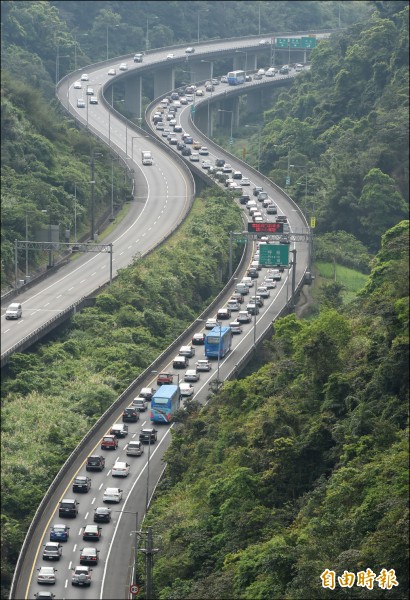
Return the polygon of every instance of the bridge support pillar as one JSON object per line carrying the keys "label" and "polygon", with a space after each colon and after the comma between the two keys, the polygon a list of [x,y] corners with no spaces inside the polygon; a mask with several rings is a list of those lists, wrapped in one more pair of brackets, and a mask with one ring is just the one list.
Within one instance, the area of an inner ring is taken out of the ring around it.
{"label": "bridge support pillar", "polygon": [[155,70],[154,75],[154,98],[161,96],[174,89],[175,85],[175,74],[174,69],[168,67],[166,68]]}
{"label": "bridge support pillar", "polygon": [[127,111],[138,118],[142,117],[141,116],[142,96],[142,77],[131,77],[126,79],[124,83],[125,93],[125,107]]}
{"label": "bridge support pillar", "polygon": [[190,64],[191,81],[193,82],[210,80],[213,76],[213,61],[194,61],[196,62],[191,61]]}
{"label": "bridge support pillar", "polygon": [[247,110],[252,113],[261,112],[262,106],[262,90],[252,90],[254,91],[249,91],[247,94]]}

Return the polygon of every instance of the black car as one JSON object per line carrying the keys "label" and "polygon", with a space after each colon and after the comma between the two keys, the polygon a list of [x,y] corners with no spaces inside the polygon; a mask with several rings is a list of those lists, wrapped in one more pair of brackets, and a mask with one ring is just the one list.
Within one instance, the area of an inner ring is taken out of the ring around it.
{"label": "black car", "polygon": [[139,413],[135,408],[129,407],[124,410],[122,418],[123,422],[137,422],[139,419]]}
{"label": "black car", "polygon": [[94,522],[99,523],[103,523],[110,522],[111,520],[111,510],[107,507],[96,507],[94,511],[94,519],[93,517]]}
{"label": "black car", "polygon": [[290,244],[290,236],[286,234],[284,235],[282,235],[279,239],[279,243],[282,244]]}
{"label": "black car", "polygon": [[182,150],[187,147],[186,146],[185,143],[181,141],[178,141],[177,145],[177,149],[181,151]]}
{"label": "black car", "polygon": [[79,503],[74,499],[69,499],[65,498],[60,502],[59,509],[59,517],[70,517],[74,518],[77,516]]}
{"label": "black car", "polygon": [[252,278],[253,279],[258,278],[259,276],[259,274],[256,268],[252,268],[248,270],[247,275],[247,276]]}
{"label": "black car", "polygon": [[158,431],[153,428],[145,428],[140,431],[139,438],[139,440],[143,443],[154,443],[157,439],[157,432]]}
{"label": "black car", "polygon": [[91,488],[91,480],[89,477],[83,476],[79,476],[74,479],[73,484],[73,492],[78,492],[87,493]]}
{"label": "black car", "polygon": [[86,465],[86,470],[89,471],[102,471],[105,467],[105,459],[103,456],[97,455],[92,455],[88,457]]}
{"label": "black car", "polygon": [[219,167],[223,167],[225,164],[225,160],[223,159],[218,158],[216,159],[215,160],[215,166]]}
{"label": "black car", "polygon": [[279,73],[282,74],[288,74],[289,72],[289,71],[288,67],[283,67],[279,69]]}
{"label": "black car", "polygon": [[254,196],[258,196],[259,192],[263,191],[263,187],[257,186],[253,188],[253,194]]}
{"label": "black car", "polygon": [[184,147],[181,152],[182,155],[185,156],[190,156],[192,153],[191,149],[187,147]]}
{"label": "black car", "polygon": [[239,197],[239,200],[240,204],[245,205],[246,205],[247,202],[250,201],[250,196],[248,195],[243,195]]}

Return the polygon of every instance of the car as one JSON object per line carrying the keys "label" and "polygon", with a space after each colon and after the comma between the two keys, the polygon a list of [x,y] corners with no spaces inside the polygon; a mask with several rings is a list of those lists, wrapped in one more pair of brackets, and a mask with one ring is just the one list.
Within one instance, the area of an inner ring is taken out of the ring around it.
{"label": "car", "polygon": [[220,79],[221,83],[227,83],[228,81],[228,79],[226,75],[222,75]]}
{"label": "car", "polygon": [[253,268],[248,269],[247,275],[253,279],[255,279],[259,277],[259,274],[257,268],[251,267]]}
{"label": "car", "polygon": [[237,300],[229,300],[227,304],[227,308],[232,312],[234,312],[239,311],[240,307],[239,302],[238,304]]}
{"label": "car", "polygon": [[124,491],[118,488],[113,488],[109,487],[111,488],[106,488],[103,495],[103,502],[106,503],[120,503],[122,499],[122,492]]}
{"label": "car", "polygon": [[89,101],[90,104],[96,105],[98,104],[98,100],[97,96],[90,96]]}
{"label": "car", "polygon": [[115,424],[111,427],[110,434],[111,435],[113,435],[119,438],[122,438],[128,435],[128,426],[124,424]]}
{"label": "car", "polygon": [[83,81],[89,81],[89,75],[85,73],[83,75],[82,73],[80,80]]}
{"label": "car", "polygon": [[139,420],[139,413],[141,412],[145,412],[147,408],[148,404],[148,402],[146,398],[142,397],[137,397],[133,399],[132,404],[129,408],[136,412],[138,415],[138,417],[135,422]]}
{"label": "car", "polygon": [[257,73],[258,75],[263,76],[265,75],[265,69],[261,68],[260,68]]}
{"label": "car", "polygon": [[174,383],[173,382],[173,377],[174,377],[172,373],[164,372],[162,372],[158,374],[157,379],[157,385],[170,384]]}
{"label": "car", "polygon": [[223,167],[225,164],[225,160],[220,158],[216,158],[215,161],[215,166],[218,167]]}
{"label": "car", "polygon": [[189,158],[190,161],[193,162],[199,162],[199,156],[198,152],[192,152],[192,153]]}
{"label": "car", "polygon": [[193,335],[191,342],[195,345],[203,345],[205,342],[205,333],[201,332],[198,332]]}
{"label": "car", "polygon": [[204,96],[204,91],[200,88],[196,90],[195,93],[196,96],[200,97]]}
{"label": "car", "polygon": [[194,98],[193,94],[191,94],[187,93],[186,96],[187,103],[188,102],[192,102]]}
{"label": "car", "polygon": [[173,53],[169,53],[166,58],[167,60],[175,58],[175,54]]}
{"label": "car", "polygon": [[187,382],[194,382],[198,381],[200,376],[197,372],[196,369],[190,369],[186,371],[184,375],[184,381]]}
{"label": "car", "polygon": [[155,392],[155,389],[152,387],[146,387],[142,388],[139,394],[140,399],[141,398],[145,398],[147,400],[151,400],[151,399]]}
{"label": "car", "polygon": [[118,447],[118,440],[115,435],[107,435],[102,438],[101,447],[101,449],[111,449],[116,450]]}
{"label": "car", "polygon": [[256,73],[253,75],[253,79],[256,80],[261,80],[263,79],[263,75],[259,73]]}
{"label": "car", "polygon": [[296,72],[300,72],[302,71],[304,67],[303,68],[303,64],[297,63],[295,65],[295,70]]}
{"label": "car", "polygon": [[164,124],[162,122],[158,122],[156,125],[156,130],[159,131],[163,131],[164,129]]}
{"label": "car", "polygon": [[81,81],[75,81],[74,84],[74,89],[82,89],[82,85]]}
{"label": "car", "polygon": [[102,471],[105,467],[105,459],[103,456],[99,455],[92,455],[87,458],[86,467],[86,471]]}
{"label": "car", "polygon": [[211,365],[208,359],[201,359],[196,362],[196,370],[199,372],[206,372],[211,370]]}
{"label": "car", "polygon": [[209,155],[209,151],[207,147],[203,146],[201,146],[199,150],[199,154],[202,155],[207,156]]}
{"label": "car", "polygon": [[129,456],[140,456],[144,453],[144,448],[141,442],[136,440],[132,440],[127,444],[126,451],[126,455]]}
{"label": "car", "polygon": [[97,523],[103,523],[110,522],[111,520],[111,510],[107,507],[98,507],[94,509],[94,514],[93,521]]}
{"label": "car", "polygon": [[270,292],[268,288],[264,286],[259,286],[256,291],[262,298],[266,298],[270,297]]}
{"label": "car", "polygon": [[180,393],[181,397],[191,397],[194,393],[194,386],[190,383],[183,382],[185,383],[180,383]]}
{"label": "car", "polygon": [[229,326],[233,334],[238,334],[242,333],[242,328],[240,322],[236,321],[229,323]]}
{"label": "car", "polygon": [[139,436],[139,440],[143,443],[150,443],[148,444],[155,443],[157,440],[157,430],[153,428],[143,428],[140,432]]}
{"label": "car", "polygon": [[90,524],[86,525],[83,529],[82,536],[83,540],[87,540],[89,539],[99,541],[99,540],[101,536],[101,529],[98,525]]}
{"label": "car", "polygon": [[70,528],[64,524],[55,524],[51,527],[50,536],[50,541],[67,541],[69,537],[69,530]]}
{"label": "car", "polygon": [[237,283],[235,290],[236,292],[241,294],[242,296],[250,294],[249,293],[249,286],[243,283],[239,283],[238,285]]}
{"label": "car", "polygon": [[273,203],[271,203],[266,206],[265,206],[267,215],[268,214],[277,214],[277,206]]}
{"label": "car", "polygon": [[244,194],[240,196],[239,199],[240,204],[245,205],[250,201],[250,196],[245,194]]}
{"label": "car", "polygon": [[190,54],[194,53],[195,52],[195,48],[193,47],[188,47],[187,49],[186,47],[185,53]]}
{"label": "car", "polygon": [[243,297],[240,293],[236,292],[234,292],[231,297],[231,300],[236,300],[236,302],[240,304],[243,303]]}
{"label": "car", "polygon": [[91,478],[90,478],[86,476],[78,476],[74,478],[72,490],[74,492],[78,492],[87,493],[91,488]]}
{"label": "car", "polygon": [[53,600],[57,597],[52,592],[48,591],[40,591],[34,594],[34,598],[37,600]]}
{"label": "car", "polygon": [[[136,405],[134,404],[132,405],[134,406],[125,408],[123,412],[122,419],[123,422],[137,422],[139,419],[139,411]],[[145,408],[142,410],[146,410],[146,405],[146,401],[143,399],[141,399],[142,404],[145,405]]]}
{"label": "car", "polygon": [[176,146],[178,142],[177,138],[175,137],[171,137],[169,140],[169,144],[171,145],[175,145]]}
{"label": "car", "polygon": [[252,318],[250,314],[247,310],[243,311],[239,311],[238,315],[237,316],[236,321],[240,323],[247,323],[251,322]]}
{"label": "car", "polygon": [[11,303],[6,310],[5,316],[6,320],[11,319],[18,319],[22,317],[22,305],[18,303]]}
{"label": "car", "polygon": [[213,318],[209,318],[206,322],[205,325],[205,329],[209,330],[214,328],[214,327],[218,325],[217,319]]}
{"label": "car", "polygon": [[280,74],[287,74],[289,73],[289,69],[288,66],[284,66],[280,68],[279,71]]}
{"label": "car", "polygon": [[250,186],[251,182],[248,177],[242,177],[240,186]]}
{"label": "car", "polygon": [[255,315],[259,314],[259,306],[254,303],[249,303],[248,305],[247,303],[246,309],[251,315]]}
{"label": "car", "polygon": [[182,131],[182,126],[178,125],[174,125],[174,133],[181,133]]}
{"label": "car", "polygon": [[76,566],[72,573],[72,577],[71,582],[73,586],[91,586],[91,573],[92,569],[88,566]]}
{"label": "car", "polygon": [[172,92],[170,96],[171,100],[178,100],[179,98],[179,92],[177,91],[173,91],[175,92]]}
{"label": "car", "polygon": [[222,172],[225,173],[232,173],[233,170],[231,165],[229,163],[225,163],[222,168]]}
{"label": "car", "polygon": [[93,547],[87,547],[80,550],[80,565],[93,564],[97,565],[99,560],[98,554],[99,552],[100,551]]}
{"label": "car", "polygon": [[213,84],[209,84],[205,86],[205,91],[208,92],[212,92],[216,89],[215,88]]}
{"label": "car", "polygon": [[62,547],[59,542],[55,542],[49,541],[44,546],[42,558],[45,560],[55,560],[59,561],[62,555]]}
{"label": "car", "polygon": [[212,78],[211,81],[212,84],[215,85],[219,85],[220,82],[219,81],[217,78]]}
{"label": "car", "polygon": [[134,56],[133,61],[136,62],[143,62],[143,53],[136,53]]}
{"label": "car", "polygon": [[228,177],[225,181],[224,186],[225,184],[225,187],[229,188],[231,184],[235,184],[236,187],[236,183],[232,178]]}
{"label": "car", "polygon": [[280,244],[290,244],[290,236],[287,234],[280,236],[279,241]]}
{"label": "car", "polygon": [[180,96],[180,101],[181,105],[187,105],[188,103],[188,101],[186,97],[184,96]]}
{"label": "car", "polygon": [[116,75],[116,70],[115,68],[111,68],[111,70],[110,68],[107,74],[110,76],[112,76]]}
{"label": "car", "polygon": [[123,71],[127,71],[128,69],[128,67],[127,63],[121,63],[119,67],[119,70]]}
{"label": "car", "polygon": [[259,45],[269,45],[270,43],[271,42],[267,39],[263,39],[259,41]]}
{"label": "car", "polygon": [[265,74],[267,78],[268,77],[275,77],[277,71],[278,70],[273,67],[271,67],[267,69]]}
{"label": "car", "polygon": [[255,186],[253,189],[253,196],[258,196],[259,193],[263,191],[263,187],[259,186]]}
{"label": "car", "polygon": [[253,295],[252,301],[257,304],[260,308],[264,305],[264,301],[262,297],[259,295],[255,295],[254,297]]}
{"label": "car", "polygon": [[191,149],[185,146],[184,147],[181,151],[182,156],[190,156],[192,153]]}
{"label": "car", "polygon": [[184,140],[186,145],[187,144],[191,145],[193,144],[193,140],[192,136],[185,136]]}
{"label": "car", "polygon": [[48,584],[55,584],[56,582],[56,577],[55,573],[58,571],[53,567],[43,566],[39,568],[38,567],[37,583]]}
{"label": "car", "polygon": [[252,81],[252,76],[250,75],[245,75],[245,82],[249,82]]}
{"label": "car", "polygon": [[232,177],[233,179],[237,179],[241,180],[242,178],[242,173],[239,171],[234,171]]}
{"label": "car", "polygon": [[164,128],[161,135],[163,136],[161,137],[165,137],[168,138],[169,135],[171,135],[171,132],[169,128]]}
{"label": "car", "polygon": [[262,202],[268,199],[268,194],[266,191],[262,190],[258,192],[257,199],[260,202]]}
{"label": "car", "polygon": [[211,169],[212,166],[210,161],[208,160],[204,160],[203,162],[202,160],[201,167],[204,169]]}
{"label": "car", "polygon": [[91,87],[87,86],[86,92],[86,96],[87,95],[91,96],[94,95],[94,89]]}
{"label": "car", "polygon": [[250,288],[252,288],[254,285],[254,283],[251,277],[249,276],[245,276],[247,277],[243,277],[242,282],[243,283],[244,283]]}
{"label": "car", "polygon": [[126,477],[129,475],[130,471],[130,466],[127,462],[118,461],[113,465],[112,469],[111,474],[114,477]]}
{"label": "car", "polygon": [[275,289],[277,285],[275,280],[274,280],[271,278],[265,278],[263,282],[264,286],[265,287],[269,290],[271,289]]}
{"label": "car", "polygon": [[178,141],[177,144],[177,150],[181,151],[186,148],[185,143],[182,141]]}
{"label": "car", "polygon": [[201,142],[194,140],[192,145],[193,147],[193,149],[198,150],[202,147]]}
{"label": "car", "polygon": [[79,503],[74,499],[68,498],[64,498],[59,505],[59,517],[67,517],[74,518],[77,516]]}
{"label": "car", "polygon": [[85,100],[81,98],[77,99],[77,107],[80,108],[85,108],[86,106]]}

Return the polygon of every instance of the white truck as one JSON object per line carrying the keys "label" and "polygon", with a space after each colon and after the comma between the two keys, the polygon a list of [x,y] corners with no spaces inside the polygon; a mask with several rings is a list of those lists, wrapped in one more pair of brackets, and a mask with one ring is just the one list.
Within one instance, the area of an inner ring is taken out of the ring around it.
{"label": "white truck", "polygon": [[153,164],[153,160],[152,156],[151,151],[143,151],[141,152],[142,164],[145,165],[151,165]]}

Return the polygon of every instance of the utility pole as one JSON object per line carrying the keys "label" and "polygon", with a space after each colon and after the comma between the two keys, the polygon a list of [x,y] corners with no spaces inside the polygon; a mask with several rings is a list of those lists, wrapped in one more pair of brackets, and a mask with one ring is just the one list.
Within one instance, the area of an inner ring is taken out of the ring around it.
{"label": "utility pole", "polygon": [[92,150],[90,163],[91,171],[91,224],[90,237],[91,241],[94,241],[94,222],[95,218],[94,214],[95,192],[95,170],[94,157],[94,153]]}
{"label": "utility pole", "polygon": [[153,600],[153,558],[154,554],[158,552],[158,548],[153,548],[153,534],[152,527],[148,527],[146,535],[147,539],[146,548],[141,548],[140,551],[145,554],[145,565],[146,567],[145,572],[146,576],[145,589],[145,596],[146,600]]}
{"label": "utility pole", "polygon": [[294,249],[290,251],[293,255],[292,268],[292,307],[295,308],[295,292],[296,272],[296,249]]}

